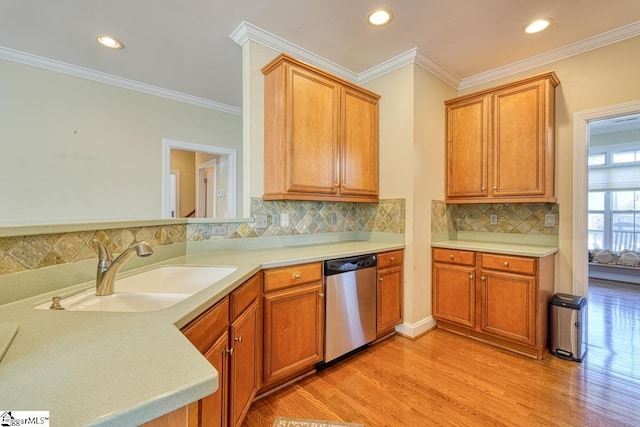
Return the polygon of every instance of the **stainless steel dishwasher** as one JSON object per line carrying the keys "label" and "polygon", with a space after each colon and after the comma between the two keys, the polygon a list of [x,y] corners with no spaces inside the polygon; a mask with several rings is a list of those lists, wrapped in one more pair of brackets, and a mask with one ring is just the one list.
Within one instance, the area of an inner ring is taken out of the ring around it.
{"label": "stainless steel dishwasher", "polygon": [[324,265],[325,285],[325,339],[324,364],[356,349],[373,341],[376,336],[376,255],[365,255],[361,256],[325,261]]}

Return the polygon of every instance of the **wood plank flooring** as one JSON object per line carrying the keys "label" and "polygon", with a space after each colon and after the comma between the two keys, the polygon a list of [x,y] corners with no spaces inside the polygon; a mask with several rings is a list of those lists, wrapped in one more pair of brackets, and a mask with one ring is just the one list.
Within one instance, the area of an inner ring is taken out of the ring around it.
{"label": "wood plank flooring", "polygon": [[396,336],[377,344],[346,360],[253,403],[243,425],[247,427],[271,427],[275,415],[365,423],[366,427],[398,426],[640,426],[640,287],[612,285],[595,281],[591,284],[588,302],[589,316],[589,343],[586,357],[583,363],[568,361],[549,355],[538,361],[437,329],[414,341]]}

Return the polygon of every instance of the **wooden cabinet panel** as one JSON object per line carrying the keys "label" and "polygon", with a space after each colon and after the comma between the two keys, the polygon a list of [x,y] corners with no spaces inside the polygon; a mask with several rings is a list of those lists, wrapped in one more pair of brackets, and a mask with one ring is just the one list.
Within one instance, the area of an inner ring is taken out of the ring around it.
{"label": "wooden cabinet panel", "polygon": [[487,195],[488,157],[489,123],[489,99],[486,94],[446,106],[446,122],[447,135],[446,198],[463,197],[478,197]]}
{"label": "wooden cabinet panel", "polygon": [[454,203],[556,202],[554,177],[555,173],[555,87],[560,83],[554,73],[549,72],[483,91],[446,101],[446,202]]}
{"label": "wooden cabinet panel", "polygon": [[378,99],[345,87],[343,91],[341,123],[342,134],[341,143],[341,167],[340,194],[345,195],[378,197],[378,173],[379,169],[378,160],[378,144],[371,141],[378,141]]}
{"label": "wooden cabinet panel", "polygon": [[226,297],[182,329],[182,332],[199,351],[204,354],[216,341],[221,334],[229,329],[229,299]]}
{"label": "wooden cabinet panel", "polygon": [[475,285],[475,268],[446,264],[433,264],[433,316],[437,319],[445,320],[472,328],[475,327],[476,286]]}
{"label": "wooden cabinet panel", "polygon": [[493,254],[481,254],[481,265],[483,269],[489,269],[531,275],[535,275],[537,262],[535,258],[529,258],[513,256]]}
{"label": "wooden cabinet panel", "polygon": [[304,285],[265,294],[264,299],[264,384],[268,385],[294,376],[312,367],[323,358],[323,320],[324,302],[322,298],[322,281],[308,285]]}
{"label": "wooden cabinet panel", "polygon": [[380,269],[387,268],[393,266],[399,265],[403,265],[403,250],[396,250],[398,251],[393,251],[377,254],[377,268]]}
{"label": "wooden cabinet panel", "polygon": [[511,340],[533,345],[535,336],[536,302],[535,278],[521,275],[483,271],[481,279],[482,322],[481,329],[486,332]]}
{"label": "wooden cabinet panel", "polygon": [[258,273],[232,292],[230,296],[230,317],[231,321],[235,320],[239,315],[251,305],[254,301],[259,300],[261,294],[262,280],[262,275]]}
{"label": "wooden cabinet panel", "polygon": [[361,202],[378,202],[378,104],[379,96],[342,79],[283,54],[262,68],[265,78],[265,107],[264,200],[327,200]]}
{"label": "wooden cabinet panel", "polygon": [[228,332],[225,331],[216,341],[214,345],[204,353],[205,358],[212,364],[218,373],[218,390],[211,395],[200,400],[199,405],[199,421],[198,425],[202,427],[210,427],[227,426],[228,389],[228,365],[229,361]]}
{"label": "wooden cabinet panel", "polygon": [[434,248],[432,254],[433,252],[433,262],[441,262],[454,264],[467,265],[471,266],[475,265],[475,252],[447,249]]}
{"label": "wooden cabinet panel", "polygon": [[402,322],[402,305],[403,283],[403,276],[402,265],[385,269],[378,270],[377,297],[377,335],[384,334],[393,330],[395,326]]}
{"label": "wooden cabinet panel", "polygon": [[269,292],[303,284],[314,281],[322,280],[322,263],[318,262],[270,269],[264,271],[264,291]]}
{"label": "wooden cabinet panel", "polygon": [[261,338],[259,334],[260,330],[259,301],[255,300],[231,325],[230,341],[233,351],[230,358],[230,380],[229,425],[234,426],[240,426],[258,389],[259,383],[258,372],[259,362],[259,349]]}

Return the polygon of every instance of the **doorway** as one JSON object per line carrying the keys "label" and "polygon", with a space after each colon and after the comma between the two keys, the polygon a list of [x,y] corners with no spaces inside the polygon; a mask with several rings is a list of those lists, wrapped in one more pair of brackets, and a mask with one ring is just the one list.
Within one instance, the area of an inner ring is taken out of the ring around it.
{"label": "doorway", "polygon": [[236,150],[181,141],[163,139],[163,165],[162,196],[163,218],[235,218],[237,210],[237,157]]}

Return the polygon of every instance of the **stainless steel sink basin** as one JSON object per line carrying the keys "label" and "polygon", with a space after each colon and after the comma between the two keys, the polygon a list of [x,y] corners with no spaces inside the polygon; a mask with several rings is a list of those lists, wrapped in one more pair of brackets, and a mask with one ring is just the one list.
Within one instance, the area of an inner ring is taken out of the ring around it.
{"label": "stainless steel sink basin", "polygon": [[[75,311],[143,312],[167,308],[216,283],[236,270],[236,266],[165,266],[132,275],[115,281],[115,291],[112,295],[96,296],[94,287],[62,299],[60,304],[64,310]],[[34,307],[38,309],[50,309],[51,301]]]}

